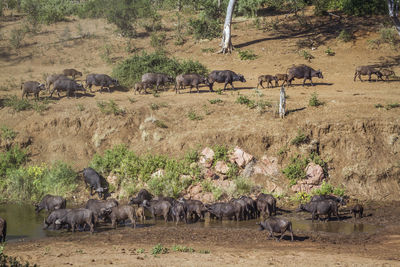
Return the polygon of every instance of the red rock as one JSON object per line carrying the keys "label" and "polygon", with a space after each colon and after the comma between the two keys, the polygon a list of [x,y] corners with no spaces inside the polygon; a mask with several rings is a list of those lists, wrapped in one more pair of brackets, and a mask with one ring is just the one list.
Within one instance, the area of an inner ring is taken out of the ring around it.
{"label": "red rock", "polygon": [[239,167],[243,167],[255,158],[252,155],[245,152],[240,148],[239,147],[235,147],[235,148],[229,159],[232,163],[236,163]]}
{"label": "red rock", "polygon": [[261,160],[256,163],[254,167],[254,174],[259,174],[271,176],[275,176],[279,175],[278,159],[275,157],[269,157],[265,155],[265,156],[262,157]]}
{"label": "red rock", "polygon": [[317,185],[321,184],[324,178],[324,173],[323,168],[319,165],[312,162],[310,162],[307,166],[305,172],[306,170],[306,181],[305,179],[306,184]]}
{"label": "red rock", "polygon": [[203,150],[200,154],[200,158],[199,163],[204,166],[204,167],[209,168],[213,165],[212,164],[214,157],[215,153],[214,152],[211,148],[207,147],[203,149]]}
{"label": "red rock", "polygon": [[229,169],[228,165],[223,161],[220,161],[216,162],[215,166],[215,170],[219,173],[224,174],[228,173]]}

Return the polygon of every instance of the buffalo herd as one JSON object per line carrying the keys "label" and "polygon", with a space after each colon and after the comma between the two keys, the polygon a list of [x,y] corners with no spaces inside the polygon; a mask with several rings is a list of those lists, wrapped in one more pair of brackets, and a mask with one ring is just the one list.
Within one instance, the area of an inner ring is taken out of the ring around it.
{"label": "buffalo herd", "polygon": [[[114,199],[108,199],[108,188],[101,179],[105,179],[92,168],[85,168],[82,172],[85,182],[90,189],[90,195],[98,194],[101,199],[89,199],[83,207],[73,208],[66,208],[66,199],[60,196],[45,195],[39,203],[35,204],[35,210],[38,214],[42,210],[46,210],[48,214],[44,221],[44,229],[51,230],[60,230],[66,228],[71,231],[84,230],[87,226],[92,234],[101,222],[102,224],[111,223],[111,228],[117,228],[118,224],[125,223],[128,219],[131,223],[132,228],[136,228],[136,220],[145,221],[145,209],[155,222],[157,217],[162,217],[165,222],[172,221],[177,225],[181,223],[194,223],[205,220],[207,213],[210,220],[219,220],[228,219],[237,221],[261,218],[257,224],[260,231],[267,230],[270,236],[280,241],[285,232],[289,232],[293,242],[293,231],[291,221],[281,217],[276,217],[278,208],[276,199],[273,195],[261,193],[254,199],[248,196],[242,196],[234,198],[227,202],[210,203],[206,204],[198,200],[181,198],[176,199],[171,197],[159,196],[155,197],[145,189],[141,189],[135,197],[129,198],[129,202],[123,205]],[[339,207],[346,204],[345,198],[330,195],[315,195],[308,203],[300,205],[296,212],[305,211],[311,213],[312,223],[315,219],[327,221],[333,216],[340,220]],[[359,203],[350,208],[350,213],[354,215],[354,219],[363,217],[363,207]],[[0,217],[0,241],[4,242],[6,237],[7,222]],[[279,239],[273,233],[281,234]]]}
{"label": "buffalo herd", "polygon": [[[134,84],[133,88],[135,93],[147,93],[148,88],[154,87],[156,94],[161,87],[165,90],[168,83],[175,83],[175,92],[178,93],[180,89],[185,89],[186,86],[190,86],[190,94],[194,86],[199,94],[199,85],[202,84],[209,87],[209,91],[213,92],[213,86],[215,82],[224,84],[224,91],[228,84],[235,90],[233,83],[237,81],[246,82],[245,77],[230,70],[214,70],[206,76],[194,73],[177,75],[175,78],[167,74],[161,73],[146,73],[142,75],[141,81]],[[47,76],[45,85],[36,81],[28,81],[21,84],[22,98],[32,93],[38,100],[40,91],[47,89],[51,97],[56,90],[59,98],[60,92],[65,91],[68,97],[73,93],[76,98],[76,92],[81,91],[85,93],[87,89],[93,94],[92,87],[93,85],[101,87],[100,92],[105,88],[110,92],[110,86],[116,87],[120,86],[119,81],[105,74],[88,74],[84,80],[86,84],[85,86],[74,79],[77,77],[82,77],[82,73],[74,69],[64,69],[62,74],[54,74]],[[311,86],[314,86],[312,79],[314,77],[323,79],[323,73],[319,70],[315,70],[309,66],[303,64],[299,65],[294,65],[288,68],[284,74],[266,75],[262,75],[258,77],[257,89],[260,85],[264,89],[263,83],[267,83],[267,88],[277,86],[279,86],[279,81],[282,81],[282,85],[292,86],[293,79],[303,79],[303,87],[308,79]],[[358,66],[355,71],[354,80],[358,77],[362,82],[361,75],[368,75],[368,81],[371,81],[371,75],[374,74],[379,79],[383,81],[383,76],[388,80],[390,76],[396,75],[392,70],[384,69],[379,70],[371,66]],[[53,90],[49,91],[52,84]]]}

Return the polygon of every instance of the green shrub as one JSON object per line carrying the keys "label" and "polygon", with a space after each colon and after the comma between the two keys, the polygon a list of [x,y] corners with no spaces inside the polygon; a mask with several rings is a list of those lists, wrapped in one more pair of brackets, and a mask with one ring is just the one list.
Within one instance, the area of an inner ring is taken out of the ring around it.
{"label": "green shrub", "polygon": [[9,141],[10,141],[14,140],[17,135],[17,131],[16,133],[13,129],[6,127],[8,126],[2,125],[0,128],[1,133],[0,135],[2,140]]}
{"label": "green shrub", "polygon": [[151,37],[151,41],[150,42],[151,46],[157,50],[163,50],[166,45],[167,41],[167,37],[165,33],[157,33],[153,32],[150,37]]}
{"label": "green shrub", "polygon": [[4,100],[4,106],[12,108],[13,110],[17,112],[27,110],[32,109],[32,105],[29,100],[25,99],[21,99],[16,96],[17,95],[14,95],[10,96],[6,96],[6,98]]}
{"label": "green shrub", "polygon": [[339,34],[337,38],[339,40],[344,42],[348,42],[352,40],[354,38],[352,33],[348,31],[345,29],[343,29]]}
{"label": "green shrub", "polygon": [[329,56],[334,56],[335,54],[335,52],[329,47],[325,50],[325,54],[327,54]]}
{"label": "green shrub", "polygon": [[302,50],[301,52],[300,50],[300,54],[302,57],[310,62],[312,60],[310,59],[314,59],[314,56],[312,54],[305,50]]}
{"label": "green shrub", "polygon": [[45,165],[39,166],[34,166],[20,167],[20,168],[8,171],[3,186],[3,192],[7,199],[13,201],[38,201],[46,194],[60,195],[63,196],[75,190],[77,186],[76,173],[70,166],[62,162],[57,162],[49,167]]}
{"label": "green shrub", "polygon": [[236,187],[236,193],[238,196],[243,195],[249,195],[251,192],[252,187],[253,189],[253,184],[249,179],[241,177],[239,177],[234,180]]}
{"label": "green shrub", "polygon": [[399,108],[400,106],[400,104],[398,103],[390,103],[392,104],[387,104],[385,107],[386,110],[389,110],[395,108]]}
{"label": "green shrub", "polygon": [[117,65],[113,70],[113,76],[119,80],[121,84],[131,87],[137,82],[141,80],[142,74],[151,72],[156,73],[164,73],[174,77],[183,73],[197,73],[203,75],[208,74],[208,69],[203,65],[197,61],[190,60],[180,60],[173,58],[168,58],[165,53],[159,51],[154,53],[148,54],[144,52],[140,55],[136,54]]}
{"label": "green shrub", "polygon": [[205,193],[206,192],[214,192],[212,191],[216,188],[215,187],[212,182],[208,180],[205,180],[201,183],[202,189]]}
{"label": "green shrub", "polygon": [[198,162],[199,158],[199,153],[196,149],[192,149],[190,150],[185,153],[185,158],[184,156],[185,161],[187,161],[189,163],[194,163]]}
{"label": "green shrub", "polygon": [[387,43],[393,45],[397,42],[398,38],[398,34],[397,30],[393,27],[388,28],[382,27],[379,31],[380,35],[380,39],[383,43]]}
{"label": "green shrub", "polygon": [[213,192],[212,190],[213,196],[216,201],[222,199],[220,198],[224,195],[224,191],[219,187],[214,187]]}
{"label": "green shrub", "polygon": [[254,60],[258,57],[257,56],[253,51],[249,50],[239,50],[238,53],[240,59],[243,60]]}
{"label": "green shrub", "polygon": [[311,195],[306,193],[307,192],[300,192],[296,193],[294,200],[301,203],[306,203],[310,201],[311,197]]}
{"label": "green shrub", "polygon": [[241,95],[236,99],[236,103],[248,106],[251,110],[252,109],[256,107],[256,104],[254,100],[250,100],[248,97]]}
{"label": "green shrub", "polygon": [[11,47],[15,49],[19,49],[22,45],[22,42],[25,36],[25,31],[22,29],[15,29],[11,30],[11,33],[9,42]]}
{"label": "green shrub", "polygon": [[194,38],[198,40],[202,39],[206,39],[211,40],[215,38],[220,36],[221,33],[219,21],[215,19],[208,19],[203,15],[196,19],[189,19],[188,24],[188,33],[194,36]]}
{"label": "green shrub", "polygon": [[316,107],[323,105],[324,105],[324,102],[320,101],[318,98],[318,96],[316,92],[314,92],[313,94],[312,92],[311,98],[309,100],[309,106]]}
{"label": "green shrub", "polygon": [[329,183],[328,183],[325,181],[323,181],[320,188],[314,189],[312,192],[313,195],[324,195],[333,194],[339,196],[344,196],[345,192],[345,189],[341,187],[339,187],[335,188],[334,186]]}
{"label": "green shrub", "polygon": [[213,99],[209,100],[210,104],[216,104],[221,103],[224,101],[218,98],[215,99]]}
{"label": "green shrub", "polygon": [[306,174],[305,169],[308,163],[309,163],[309,159],[308,158],[304,158],[298,155],[296,157],[292,157],[289,164],[282,170],[282,172],[290,181],[290,185],[292,185],[296,184],[298,180],[306,178]]}
{"label": "green shrub", "polygon": [[119,107],[113,100],[109,100],[108,102],[103,101],[99,101],[98,100],[97,105],[102,113],[109,115],[112,114],[116,116],[119,115],[123,115],[125,114],[125,110],[124,109]]}
{"label": "green shrub", "polygon": [[229,162],[228,165],[229,168],[227,173],[227,177],[232,178],[237,177],[238,173],[239,173],[239,169],[237,165],[234,163]]}
{"label": "green shrub", "polygon": [[192,253],[196,251],[193,248],[179,245],[174,245],[172,248],[173,251],[178,252],[188,252]]}
{"label": "green shrub", "polygon": [[376,109],[377,108],[381,108],[385,107],[381,104],[379,103],[374,105]]}
{"label": "green shrub", "polygon": [[293,139],[291,140],[291,144],[297,146],[301,145],[301,144],[309,142],[308,141],[308,136],[306,136],[303,132],[299,130],[297,136]]}
{"label": "green shrub", "polygon": [[223,161],[227,162],[228,160],[228,156],[229,150],[227,146],[223,145],[214,145],[212,148],[214,152],[214,163],[216,163],[218,161]]}
{"label": "green shrub", "polygon": [[159,243],[160,244],[158,244],[152,248],[151,254],[154,256],[157,256],[159,254],[164,254],[168,253],[168,248],[164,247]]}
{"label": "green shrub", "polygon": [[89,165],[91,167],[97,171],[103,174],[108,174],[112,171],[118,170],[120,168],[122,161],[126,158],[135,159],[133,152],[129,151],[126,145],[121,144],[115,146],[111,149],[105,150],[103,156],[96,154],[94,155],[92,160]]}
{"label": "green shrub", "polygon": [[0,153],[0,179],[6,175],[8,171],[17,169],[18,168],[25,163],[28,159],[28,154],[26,150],[21,148],[17,146],[12,146],[9,150]]}
{"label": "green shrub", "polygon": [[35,264],[29,264],[28,262],[22,263],[15,257],[12,257],[4,254],[2,250],[0,253],[0,266],[4,266],[4,267],[8,266],[17,267],[28,267],[32,266],[33,267],[37,267],[37,265]]}
{"label": "green shrub", "polygon": [[66,16],[68,16],[76,12],[78,5],[71,1],[59,0],[22,0],[21,5],[22,9],[27,15],[28,20],[31,24],[36,25],[41,23],[50,24],[65,20]]}
{"label": "green shrub", "polygon": [[77,12],[79,16],[83,18],[88,17],[97,18],[102,17],[106,18],[109,23],[115,24],[121,34],[126,37],[134,37],[136,33],[134,26],[138,19],[143,18],[156,18],[157,16],[150,0],[116,0],[112,1],[104,0],[93,0],[91,1],[84,1],[80,6]]}
{"label": "green shrub", "polygon": [[187,115],[190,120],[202,120],[203,118],[202,116],[198,115],[195,111],[191,109],[188,113]]}

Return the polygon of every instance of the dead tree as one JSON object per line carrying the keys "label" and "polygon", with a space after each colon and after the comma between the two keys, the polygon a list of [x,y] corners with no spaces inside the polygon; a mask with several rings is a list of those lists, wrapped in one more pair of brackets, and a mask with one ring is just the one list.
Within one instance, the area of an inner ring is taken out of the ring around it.
{"label": "dead tree", "polygon": [[280,118],[284,118],[286,114],[286,100],[285,89],[283,85],[280,90],[280,95],[279,112],[279,116]]}
{"label": "dead tree", "polygon": [[222,40],[220,45],[222,49],[217,53],[223,53],[223,54],[227,53],[231,53],[233,49],[233,46],[231,40],[231,26],[232,18],[234,7],[236,0],[230,0],[227,9],[226,17],[225,19],[223,33]]}
{"label": "dead tree", "polygon": [[399,14],[399,0],[387,0],[388,6],[389,15],[394,24],[399,35],[400,35],[400,21],[398,16]]}

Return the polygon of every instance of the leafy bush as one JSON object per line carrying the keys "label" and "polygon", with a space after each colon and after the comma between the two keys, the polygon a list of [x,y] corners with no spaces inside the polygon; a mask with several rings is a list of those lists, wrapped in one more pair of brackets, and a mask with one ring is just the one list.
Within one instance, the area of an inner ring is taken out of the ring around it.
{"label": "leafy bush", "polygon": [[11,47],[15,49],[19,49],[22,45],[22,42],[25,36],[25,31],[22,29],[15,29],[11,30],[11,33],[9,42]]}
{"label": "leafy bush", "polygon": [[224,101],[218,98],[215,99],[213,99],[209,100],[210,104],[216,104],[221,103]]}
{"label": "leafy bush", "polygon": [[398,38],[398,34],[397,30],[393,27],[388,28],[384,27],[382,27],[379,31],[380,35],[380,39],[382,43],[387,43],[393,46],[397,42]]}
{"label": "leafy bush", "polygon": [[136,158],[133,153],[134,152],[129,151],[126,145],[121,144],[115,146],[111,149],[105,150],[103,156],[96,153],[93,157],[92,161],[89,165],[94,169],[103,174],[107,174],[113,171],[118,170],[121,165],[122,161],[127,158],[134,159]]}
{"label": "leafy bush", "polygon": [[243,105],[245,105],[252,109],[256,107],[255,101],[254,100],[250,100],[248,97],[240,95],[236,100],[236,103]]}
{"label": "leafy bush", "polygon": [[335,54],[335,52],[329,47],[325,50],[325,54],[327,54],[329,56],[334,56]]}
{"label": "leafy bush", "polygon": [[158,244],[152,248],[151,254],[154,256],[157,256],[159,254],[164,254],[168,253],[168,248],[164,247],[159,243],[160,244]]}
{"label": "leafy bush", "polygon": [[151,37],[151,41],[150,42],[151,46],[157,50],[162,50],[165,46],[167,42],[167,37],[165,33],[154,33],[156,32],[152,33],[150,37]]}
{"label": "leafy bush", "polygon": [[354,38],[352,33],[348,31],[345,29],[343,29],[339,34],[337,38],[339,40],[344,42],[348,42],[352,40]]}
{"label": "leafy bush", "polygon": [[257,56],[253,51],[249,50],[239,50],[238,53],[240,59],[243,60],[254,60],[258,57]]}
{"label": "leafy bush", "polygon": [[51,194],[64,196],[77,188],[76,173],[70,166],[62,162],[56,162],[50,167],[45,165],[39,166],[20,167],[20,168],[8,171],[3,184],[2,187],[4,194],[8,200],[17,201],[38,201],[46,194]]}
{"label": "leafy bush", "polygon": [[309,160],[298,155],[299,156],[293,157],[290,159],[290,163],[282,170],[282,172],[290,181],[290,185],[292,185],[296,184],[298,180],[306,178],[305,168],[309,162]]}
{"label": "leafy bush", "polygon": [[194,149],[187,151],[185,154],[185,161],[187,161],[189,163],[194,163],[198,162],[199,158],[199,154],[197,150],[195,149]]}
{"label": "leafy bush", "polygon": [[103,101],[99,101],[98,100],[97,105],[102,113],[109,115],[112,114],[116,116],[119,115],[124,115],[125,113],[125,109],[119,107],[113,100],[109,100],[108,102]]}
{"label": "leafy bush", "polygon": [[212,147],[212,148],[214,152],[214,163],[216,163],[218,161],[228,161],[228,156],[229,150],[227,146],[223,145],[216,145]]}
{"label": "leafy bush", "polygon": [[4,266],[21,267],[27,267],[31,266],[35,267],[38,265],[34,264],[30,264],[27,262],[23,263],[23,264],[15,257],[8,256],[3,253],[3,251],[1,251],[0,254],[0,266]]}
{"label": "leafy bush", "polygon": [[65,20],[66,16],[71,15],[76,12],[78,5],[71,1],[59,0],[22,0],[21,5],[22,9],[27,15],[28,20],[34,25],[42,23],[50,24]]}
{"label": "leafy bush", "polygon": [[8,171],[17,169],[18,168],[27,161],[28,157],[27,151],[17,146],[12,146],[10,149],[4,152],[0,153],[0,179],[6,175]]}
{"label": "leafy bush", "polygon": [[132,87],[136,82],[140,81],[143,74],[148,72],[163,73],[167,74],[173,77],[183,73],[197,73],[203,75],[208,74],[208,69],[203,65],[197,61],[190,60],[180,60],[173,58],[168,58],[164,52],[157,52],[149,54],[144,52],[140,55],[136,54],[130,58],[127,59],[118,65],[113,69],[113,74],[123,85]]}
{"label": "leafy bush", "polygon": [[221,33],[220,24],[220,13],[216,1],[208,0],[203,1],[199,1],[201,6],[202,10],[198,15],[196,19],[191,18],[188,22],[188,33],[193,35],[195,39],[199,40],[200,39],[207,39],[211,40],[214,38],[219,37]]}
{"label": "leafy bush", "polygon": [[14,95],[10,96],[6,96],[6,98],[4,100],[4,106],[12,108],[14,111],[18,112],[20,111],[32,109],[32,105],[29,100],[25,99],[21,99],[16,96],[17,95]]}
{"label": "leafy bush", "polygon": [[179,245],[174,245],[172,248],[173,251],[178,252],[188,252],[193,253],[195,250],[193,248]]}
{"label": "leafy bush", "polygon": [[339,187],[335,188],[334,186],[329,183],[328,183],[325,181],[323,181],[320,188],[314,189],[312,192],[313,195],[324,195],[333,194],[339,196],[344,196],[345,192],[345,189],[341,187]]}
{"label": "leafy bush", "polygon": [[151,1],[147,0],[116,0],[112,1],[104,0],[94,0],[90,1],[84,1],[77,12],[80,17],[84,18],[89,17],[94,18],[105,17],[109,23],[115,24],[122,35],[126,37],[134,37],[136,33],[134,25],[140,17],[141,18],[156,17],[155,9],[152,6]]}
{"label": "leafy bush", "polygon": [[301,203],[306,203],[310,201],[311,197],[311,195],[306,193],[307,192],[300,192],[296,193],[294,200]]}
{"label": "leafy bush", "polygon": [[2,125],[0,128],[1,133],[0,135],[2,140],[10,141],[13,140],[17,135],[17,131],[16,133],[13,129],[6,127],[8,126]]}
{"label": "leafy bush", "polygon": [[249,195],[253,186],[253,183],[248,179],[241,177],[239,177],[234,180],[236,187],[236,192],[238,196],[243,195]]}
{"label": "leafy bush", "polygon": [[202,120],[203,118],[202,116],[198,115],[195,111],[191,109],[188,113],[187,115],[190,120]]}
{"label": "leafy bush", "polygon": [[318,96],[316,92],[314,92],[313,94],[312,92],[311,98],[309,100],[309,106],[317,107],[325,104],[323,103],[325,102],[320,101],[318,98]]}
{"label": "leafy bush", "polygon": [[387,104],[385,107],[386,110],[389,110],[395,108],[399,108],[400,106],[400,104],[398,103],[389,103],[391,104]]}
{"label": "leafy bush", "polygon": [[336,7],[340,10],[344,11],[346,14],[351,15],[362,16],[376,14],[386,14],[387,12],[387,6],[385,2],[386,1],[376,0],[345,0],[335,1],[331,0],[332,5],[336,5]]}
{"label": "leafy bush", "polygon": [[291,140],[291,144],[297,146],[301,145],[301,144],[309,142],[308,141],[308,136],[307,136],[301,131],[299,131],[297,135],[294,139]]}

